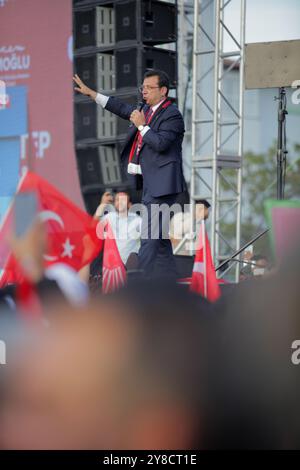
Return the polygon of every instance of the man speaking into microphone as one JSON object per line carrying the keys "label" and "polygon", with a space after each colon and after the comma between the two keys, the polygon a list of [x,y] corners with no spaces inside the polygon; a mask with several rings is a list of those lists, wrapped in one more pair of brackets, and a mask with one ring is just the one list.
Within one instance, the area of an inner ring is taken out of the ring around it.
{"label": "man speaking into microphone", "polygon": [[133,125],[129,129],[121,155],[122,163],[126,162],[128,174],[143,175],[143,187],[142,202],[144,209],[142,224],[142,234],[141,247],[139,253],[139,265],[147,277],[151,277],[154,273],[158,276],[176,277],[176,270],[171,243],[168,237],[168,220],[163,216],[158,224],[158,212],[163,205],[170,207],[175,203],[177,194],[183,192],[185,188],[182,166],[182,144],[184,133],[184,124],[182,116],[177,107],[168,99],[169,81],[167,74],[159,70],[149,70],[144,75],[143,83],[140,89],[145,104],[137,109],[115,97],[109,97],[88,88],[76,74],[73,79],[77,85],[76,90],[81,93],[89,96],[105,109],[125,119],[130,120]]}

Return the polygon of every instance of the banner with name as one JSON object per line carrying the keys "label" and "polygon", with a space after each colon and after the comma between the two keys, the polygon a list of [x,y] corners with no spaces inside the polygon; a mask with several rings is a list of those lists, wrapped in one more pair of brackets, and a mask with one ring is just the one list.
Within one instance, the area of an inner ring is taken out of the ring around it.
{"label": "banner with name", "polygon": [[[24,167],[45,178],[63,192],[76,204],[83,207],[77,170],[73,135],[72,30],[72,0],[0,0],[0,144],[1,153],[0,160],[0,189],[9,187],[9,191],[1,192],[0,199],[7,205],[12,195],[12,188],[16,187]],[[4,209],[0,207],[0,219],[2,218]]]}

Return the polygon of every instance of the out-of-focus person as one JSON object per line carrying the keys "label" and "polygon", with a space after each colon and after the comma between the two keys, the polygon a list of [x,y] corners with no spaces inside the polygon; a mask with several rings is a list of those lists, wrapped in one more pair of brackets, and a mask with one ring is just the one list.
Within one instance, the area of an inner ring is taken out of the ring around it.
{"label": "out-of-focus person", "polygon": [[0,446],[5,449],[184,449],[198,448],[201,417],[201,386],[205,381],[200,373],[205,354],[201,353],[205,339],[205,331],[202,338],[200,326],[206,315],[207,303],[187,293],[170,286],[156,285],[156,290],[149,292],[148,284],[140,284],[109,298],[102,298],[89,308],[58,311],[53,317],[50,328],[33,333],[16,348],[10,362],[1,411],[0,432]]}
{"label": "out-of-focus person", "polygon": [[[190,234],[191,226],[191,211],[189,210],[187,211],[177,212],[172,218],[170,224],[170,237],[172,245],[174,251],[181,241]],[[199,232],[201,221],[208,219],[209,215],[209,210],[211,206],[209,202],[205,199],[199,199],[195,201],[195,209],[196,237]],[[186,241],[176,254],[181,255],[190,255],[190,249],[189,244],[191,241],[188,237]]]}
{"label": "out-of-focus person", "polygon": [[251,259],[251,265],[252,275],[257,279],[267,275],[270,270],[270,264],[268,259],[267,256],[260,254],[256,254],[258,255],[253,255]]}

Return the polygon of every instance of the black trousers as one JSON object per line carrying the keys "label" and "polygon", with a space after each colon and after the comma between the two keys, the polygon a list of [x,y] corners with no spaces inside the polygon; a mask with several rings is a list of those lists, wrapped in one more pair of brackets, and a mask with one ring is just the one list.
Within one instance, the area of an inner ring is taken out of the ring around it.
{"label": "black trousers", "polygon": [[173,194],[159,197],[152,197],[144,187],[142,201],[143,208],[142,215],[142,227],[141,246],[139,252],[139,267],[143,270],[146,277],[161,277],[176,278],[176,267],[171,243],[169,237],[170,208],[176,201],[177,194]]}

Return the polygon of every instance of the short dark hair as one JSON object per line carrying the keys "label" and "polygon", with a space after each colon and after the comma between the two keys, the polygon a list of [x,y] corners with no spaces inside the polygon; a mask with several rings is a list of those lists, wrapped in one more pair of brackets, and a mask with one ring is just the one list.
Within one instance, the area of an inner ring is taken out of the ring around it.
{"label": "short dark hair", "polygon": [[146,71],[143,78],[145,79],[146,78],[154,76],[158,76],[158,84],[160,88],[162,87],[166,87],[167,89],[167,91],[166,96],[167,96],[169,91],[170,85],[170,81],[168,76],[164,71],[156,69],[150,69]]}
{"label": "short dark hair", "polygon": [[207,208],[209,209],[211,206],[211,204],[205,199],[195,199],[195,203],[198,204],[202,204]]}
{"label": "short dark hair", "polygon": [[118,193],[123,193],[127,195],[130,200],[131,198],[131,196],[129,190],[125,188],[126,189],[118,188],[115,191],[115,195],[120,194]]}

